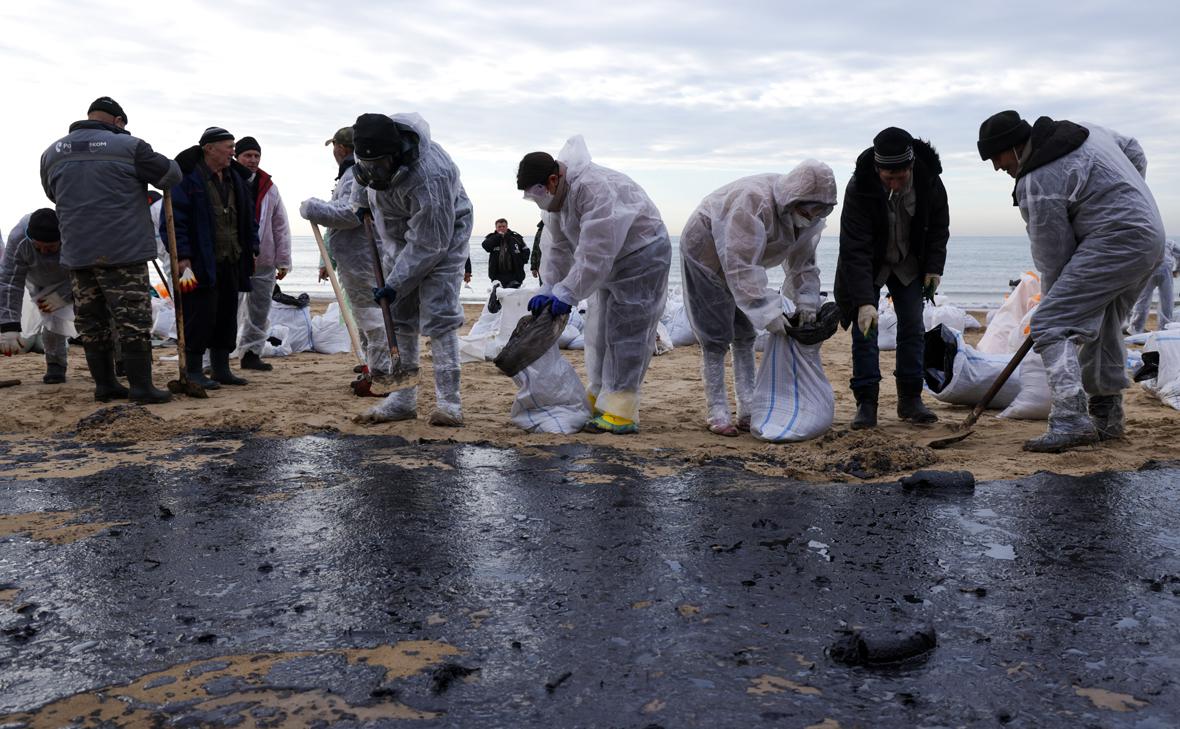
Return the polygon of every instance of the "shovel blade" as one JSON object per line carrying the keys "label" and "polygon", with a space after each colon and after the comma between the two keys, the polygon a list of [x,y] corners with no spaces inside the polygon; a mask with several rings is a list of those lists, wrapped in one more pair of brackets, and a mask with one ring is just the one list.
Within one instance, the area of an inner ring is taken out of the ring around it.
{"label": "shovel blade", "polygon": [[399,365],[395,365],[390,373],[378,372],[372,373],[372,381],[375,383],[384,387],[399,388],[403,388],[417,384],[420,372],[419,368],[414,368],[410,369],[404,368]]}
{"label": "shovel blade", "polygon": [[208,395],[205,389],[199,385],[186,379],[187,380],[172,380],[167,383],[167,388],[171,393],[201,399],[207,399]]}
{"label": "shovel blade", "polygon": [[933,449],[943,449],[962,441],[974,433],[972,428],[957,428],[934,437],[925,439],[920,445]]}

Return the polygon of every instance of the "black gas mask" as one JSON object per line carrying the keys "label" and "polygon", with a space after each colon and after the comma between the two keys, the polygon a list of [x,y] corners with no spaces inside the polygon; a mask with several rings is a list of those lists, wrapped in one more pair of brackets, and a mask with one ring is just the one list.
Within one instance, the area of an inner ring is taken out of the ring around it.
{"label": "black gas mask", "polygon": [[407,175],[411,166],[418,160],[419,136],[411,127],[394,121],[384,114],[363,114],[357,118],[354,128],[355,177],[358,184],[379,191],[390,189]]}

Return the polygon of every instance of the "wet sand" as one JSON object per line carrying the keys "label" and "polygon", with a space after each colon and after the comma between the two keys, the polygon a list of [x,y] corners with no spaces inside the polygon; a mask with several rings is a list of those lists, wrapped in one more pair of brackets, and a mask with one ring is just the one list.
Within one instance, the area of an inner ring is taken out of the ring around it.
{"label": "wet sand", "polygon": [[[0,425],[0,467],[9,478],[87,475],[115,465],[146,461],[180,468],[238,447],[242,430],[270,436],[297,436],[320,432],[395,435],[411,440],[473,442],[516,448],[566,443],[601,444],[642,456],[650,469],[674,469],[715,459],[740,459],[750,471],[817,482],[835,482],[893,478],[923,467],[970,470],[980,479],[1020,478],[1042,470],[1075,475],[1108,470],[1134,470],[1151,459],[1172,458],[1180,431],[1180,415],[1135,386],[1127,391],[1128,438],[1059,455],[1022,453],[1021,442],[1044,431],[1045,422],[998,419],[992,410],[981,419],[973,436],[948,450],[933,451],[916,445],[930,430],[897,422],[895,415],[896,394],[891,377],[883,380],[878,430],[854,432],[847,428],[856,406],[847,384],[851,371],[849,332],[842,331],[823,345],[824,368],[836,394],[836,414],[834,428],[819,439],[799,444],[767,444],[745,434],[737,438],[716,437],[704,428],[704,400],[699,368],[699,347],[683,347],[653,359],[643,390],[641,431],[638,435],[581,434],[566,436],[524,433],[507,422],[516,387],[489,362],[466,364],[461,371],[465,427],[432,427],[424,420],[434,401],[429,350],[425,345],[418,420],[376,425],[356,424],[354,418],[378,401],[354,397],[349,388],[355,361],[351,354],[327,355],[308,353],[271,360],[273,372],[245,372],[249,386],[217,390],[204,400],[180,397],[165,405],[125,409],[112,416],[87,419],[106,406],[92,400],[92,387],[81,348],[71,347],[68,381],[62,385],[42,385],[44,359],[38,354],[3,359],[3,379],[20,378],[23,384],[0,390],[0,405],[7,413]],[[81,445],[54,462],[26,458],[44,446],[46,436],[64,436]],[[925,400],[946,424],[965,418],[968,409],[940,404],[927,393]],[[163,463],[155,459],[199,440],[211,454],[199,452]],[[175,362],[157,362],[154,376],[158,387],[176,376]],[[581,351],[562,351],[583,377]],[[881,369],[887,374],[893,370],[893,352],[882,352]],[[468,328],[479,315],[479,307],[468,305]],[[174,348],[156,348],[156,357],[174,354]],[[966,337],[974,343],[982,333],[977,330]]]}

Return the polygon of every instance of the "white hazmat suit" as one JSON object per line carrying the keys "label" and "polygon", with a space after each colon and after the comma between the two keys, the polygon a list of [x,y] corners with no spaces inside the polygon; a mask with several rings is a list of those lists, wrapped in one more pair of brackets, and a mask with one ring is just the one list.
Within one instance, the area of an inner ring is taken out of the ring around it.
{"label": "white hazmat suit", "polygon": [[[589,381],[588,392],[594,404],[600,429],[632,433],[639,420],[640,387],[654,350],[656,331],[666,298],[671,252],[670,238],[657,208],[642,188],[626,175],[593,163],[582,136],[570,137],[556,159],[562,165],[569,188],[558,210],[544,215],[541,268],[542,291],[572,305],[592,297],[585,327],[585,365]],[[623,428],[603,427],[605,416],[609,427],[613,418],[631,422]]]}
{"label": "white hazmat suit", "polygon": [[[1138,142],[1095,125],[1081,124],[1089,132],[1079,146],[1017,177],[1014,196],[1027,225],[1034,262],[1042,275],[1043,298],[1030,320],[1034,348],[1045,363],[1053,398],[1048,435],[1024,445],[1028,450],[1052,450],[1123,434],[1121,391],[1128,385],[1121,328],[1145,283],[1162,261],[1165,235],[1158,208],[1145,180],[1146,158]],[[1069,125],[1042,118],[1033,129],[1031,161],[1036,161],[1038,138],[1043,148],[1051,145],[1057,133],[1045,134],[1043,125]]]}
{"label": "white hazmat suit", "polygon": [[[418,158],[383,191],[357,185],[353,193],[353,207],[370,209],[384,253],[386,286],[397,293],[391,309],[402,366],[411,369],[419,367],[419,333],[430,338],[437,404],[429,419],[434,425],[462,425],[458,331],[464,320],[459,294],[473,226],[473,207],[462,186],[459,169],[441,146],[431,140],[429,125],[418,113],[391,114],[390,119],[412,129],[418,136]],[[375,421],[406,419],[416,417],[417,385],[394,392],[365,416]]]}
{"label": "white hazmat suit", "polygon": [[[725,385],[724,363],[726,352],[733,347],[738,429],[748,429],[755,374],[753,343],[757,332],[783,318],[782,296],[768,288],[767,268],[781,264],[786,275],[781,293],[792,300],[797,310],[817,312],[820,302],[820,279],[814,253],[825,225],[825,217],[837,203],[837,187],[831,167],[814,160],[806,160],[787,174],[764,174],[741,178],[709,194],[690,216],[679,239],[688,317],[702,349],[702,374],[705,386],[709,429],[724,435],[735,435]],[[823,209],[809,221],[800,218],[799,208],[804,205]]]}

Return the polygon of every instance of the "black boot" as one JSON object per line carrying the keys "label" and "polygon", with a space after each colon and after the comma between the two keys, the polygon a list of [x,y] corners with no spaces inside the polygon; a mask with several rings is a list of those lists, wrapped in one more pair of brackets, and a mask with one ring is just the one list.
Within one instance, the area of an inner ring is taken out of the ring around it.
{"label": "black boot", "polygon": [[113,352],[109,347],[99,347],[95,345],[84,345],[85,354],[88,367],[96,386],[94,396],[95,401],[107,403],[115,399],[126,399],[129,395],[129,390],[116,380]]}
{"label": "black boot", "polygon": [[206,390],[215,390],[220,389],[220,384],[216,381],[207,377],[204,373],[203,368],[203,350],[199,351],[193,350],[186,350],[186,375],[188,380]]}
{"label": "black boot", "polygon": [[58,363],[48,362],[46,368],[46,372],[43,378],[43,384],[63,384],[66,380],[66,366]]}
{"label": "black boot", "polygon": [[850,427],[855,430],[874,428],[877,424],[877,418],[879,386],[875,384],[874,385],[853,389],[857,404],[857,410]]}
{"label": "black boot", "polygon": [[269,371],[273,370],[273,365],[264,362],[258,354],[253,352],[248,352],[241,357],[240,365],[241,369],[248,369],[262,371]]}
{"label": "black boot", "polygon": [[123,355],[124,368],[127,373],[130,390],[129,398],[132,402],[142,404],[158,404],[168,402],[173,398],[168,391],[155,388],[152,379],[152,364],[150,347],[143,349],[135,349],[125,345]]}
{"label": "black boot", "polygon": [[921,398],[922,388],[922,381],[913,382],[897,380],[898,395],[897,414],[900,420],[917,424],[928,424],[937,422],[938,417],[924,405]]}
{"label": "black boot", "polygon": [[223,385],[239,386],[249,384],[246,379],[238,377],[231,372],[229,362],[230,350],[210,349],[210,361],[212,372],[212,379]]}

